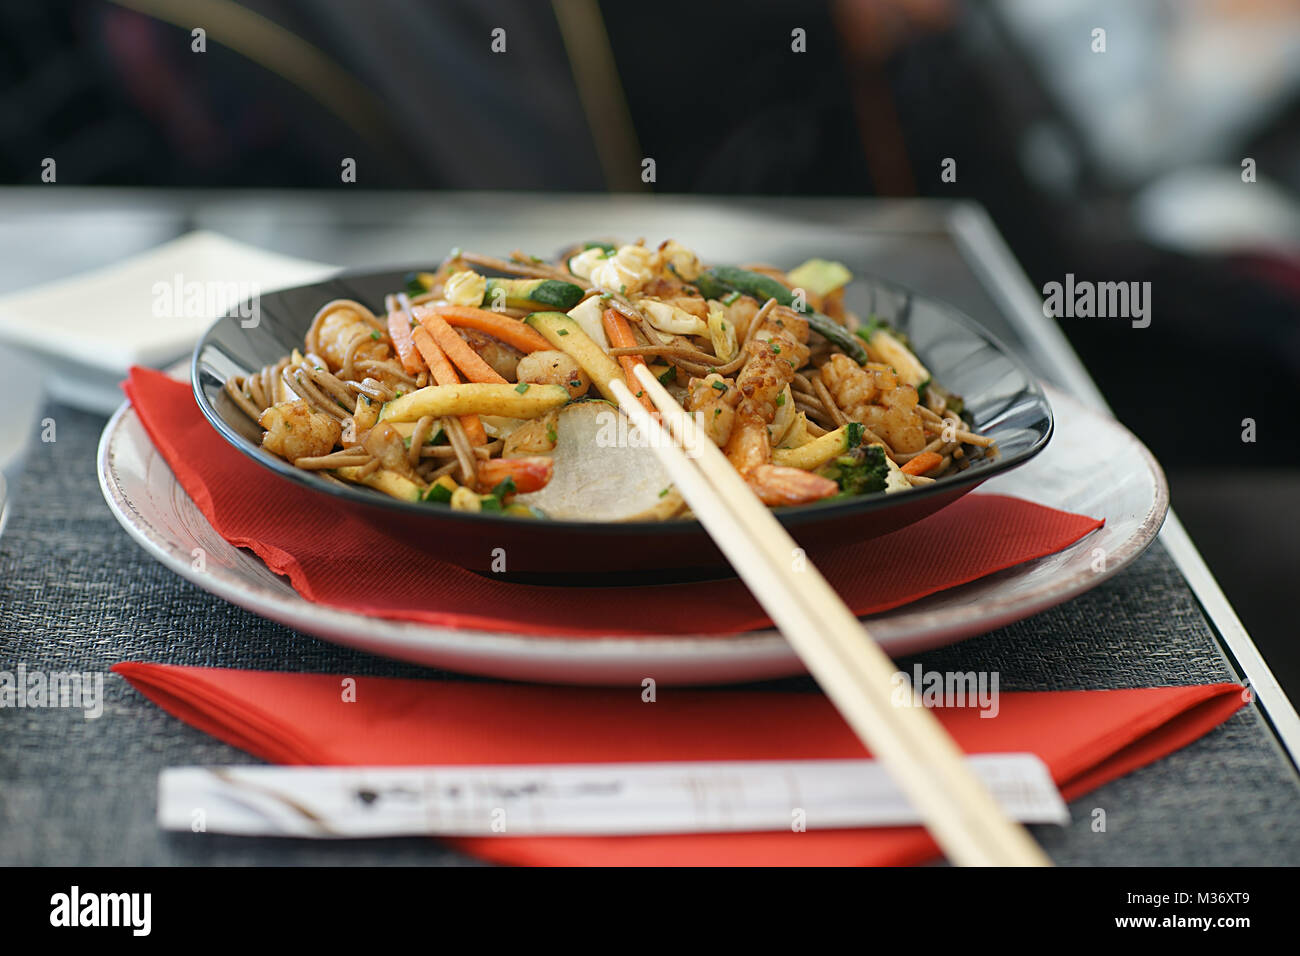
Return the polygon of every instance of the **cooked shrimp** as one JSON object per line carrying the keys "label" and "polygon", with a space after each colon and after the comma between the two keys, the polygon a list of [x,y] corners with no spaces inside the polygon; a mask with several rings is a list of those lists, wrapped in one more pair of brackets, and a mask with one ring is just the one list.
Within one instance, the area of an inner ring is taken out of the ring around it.
{"label": "cooked shrimp", "polygon": [[[778,305],[770,310],[762,321],[762,325],[750,335],[751,345],[756,341],[769,343],[770,349],[780,359],[781,363],[789,366],[791,377],[794,371],[807,363],[810,353],[807,343],[809,338],[809,326],[807,320],[790,308]],[[792,379],[787,378],[785,384]]]}
{"label": "cooked shrimp", "polygon": [[875,373],[874,369],[860,366],[846,355],[834,354],[819,371],[823,382],[839,407],[851,420],[860,421],[861,409],[877,400],[882,388],[892,389],[897,383]]}
{"label": "cooked shrimp", "polygon": [[640,292],[647,296],[668,301],[680,296],[684,297],[684,282],[674,277],[661,275],[653,278],[646,282]]}
{"label": "cooked shrimp", "polygon": [[364,306],[349,300],[333,300],[319,311],[308,334],[308,352],[314,352],[325,359],[331,372],[337,372],[348,363],[349,351],[353,350],[351,360],[363,359],[382,360],[389,358],[389,347],[374,323],[368,322],[365,316],[369,312]]}
{"label": "cooked shrimp", "polygon": [[881,394],[881,404],[866,405],[859,420],[863,425],[885,440],[896,453],[910,454],[921,450],[926,444],[923,420],[917,410],[918,394],[911,385],[900,385],[891,391]]}
{"label": "cooked shrimp", "polygon": [[770,505],[788,505],[817,500],[835,493],[839,486],[833,481],[804,470],[772,465],[771,460],[771,437],[768,427],[776,416],[778,399],[792,380],[795,370],[807,360],[808,324],[791,310],[778,307],[771,310],[745,347],[749,357],[735,381],[740,396],[732,428],[725,447],[728,459],[764,503]]}
{"label": "cooked shrimp", "polygon": [[558,350],[542,350],[525,355],[518,363],[516,372],[518,383],[560,385],[566,388],[573,399],[586,393],[591,384],[590,379],[574,359],[566,353]]}
{"label": "cooked shrimp", "polygon": [[553,474],[554,464],[550,457],[530,457],[490,459],[480,464],[477,473],[477,488],[484,493],[490,493],[509,478],[515,484],[512,493],[527,493],[539,490],[549,482]]}
{"label": "cooked shrimp", "polygon": [[264,448],[292,462],[300,458],[321,456],[330,453],[340,438],[342,426],[338,419],[324,413],[314,411],[304,400],[274,404],[264,410],[258,418],[258,424],[266,430],[261,442]]}
{"label": "cooked shrimp", "polygon": [[517,368],[523,353],[501,342],[492,336],[472,329],[458,328],[457,332],[482,359],[500,375],[507,380],[516,380]]}
{"label": "cooked shrimp", "polygon": [[739,341],[745,341],[749,327],[760,307],[760,303],[751,297],[742,295],[738,297],[728,305],[723,306],[726,318],[734,328]]}
{"label": "cooked shrimp", "polygon": [[539,418],[531,420],[514,429],[504,440],[502,456],[506,458],[526,457],[550,454],[554,450],[557,438],[556,426],[560,410],[556,409]]}
{"label": "cooked shrimp", "polygon": [[693,414],[698,425],[716,446],[723,447],[727,442],[735,420],[735,408],[741,396],[733,381],[713,372],[705,378],[690,378],[684,406],[685,410]]}
{"label": "cooked shrimp", "polygon": [[838,492],[839,486],[835,481],[799,468],[769,464],[758,466],[745,476],[748,483],[765,505],[772,506],[798,505],[828,497]]}
{"label": "cooked shrimp", "polygon": [[821,368],[821,376],[835,402],[848,418],[862,424],[885,440],[896,453],[905,454],[919,451],[926,443],[922,419],[917,409],[917,392],[910,386],[900,384],[894,371],[887,366],[875,363],[860,367],[847,356],[836,354]]}
{"label": "cooked shrimp", "polygon": [[703,320],[707,320],[709,312],[706,300],[697,296],[682,295],[673,297],[666,297],[662,300],[674,307]]}

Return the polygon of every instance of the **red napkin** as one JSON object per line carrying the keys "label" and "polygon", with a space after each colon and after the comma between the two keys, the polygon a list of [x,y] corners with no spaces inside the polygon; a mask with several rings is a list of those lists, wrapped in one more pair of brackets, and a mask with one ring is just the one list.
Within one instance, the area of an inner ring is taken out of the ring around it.
{"label": "red napkin", "polygon": [[[573,588],[526,585],[475,574],[392,540],[371,524],[321,507],[319,494],[267,472],[216,436],[196,405],[188,386],[155,371],[135,367],[124,387],[148,433],[184,488],[216,530],[230,543],[252,549],[274,571],[287,575],[296,591],[309,600],[372,616],[410,620],[454,628],[502,629],[536,635],[693,634],[727,635],[770,625],[769,620],[739,580],[644,587]],[[1061,550],[1102,525],[1098,520],[999,495],[969,495],[920,523],[879,539],[835,551],[819,559],[819,567],[855,613],[865,615],[891,609],[919,598]]]}
{"label": "red napkin", "polygon": [[[169,666],[126,662],[112,668],[163,709],[208,733],[272,763],[319,765],[389,765],[830,759],[868,756],[825,697],[809,693],[663,689],[654,703],[643,702],[639,690],[561,688],[356,677],[355,702],[342,701],[342,675],[317,675]],[[1035,752],[1046,762],[1065,798],[1069,800],[1186,745],[1220,724],[1244,704],[1244,688],[1230,684],[1126,690],[1002,693],[996,718],[981,718],[977,709],[935,709],[935,714],[966,752]],[[919,827],[823,831],[619,837],[495,837],[451,840],[466,852],[500,862],[541,865],[893,865],[922,863],[939,853],[929,836]]]}

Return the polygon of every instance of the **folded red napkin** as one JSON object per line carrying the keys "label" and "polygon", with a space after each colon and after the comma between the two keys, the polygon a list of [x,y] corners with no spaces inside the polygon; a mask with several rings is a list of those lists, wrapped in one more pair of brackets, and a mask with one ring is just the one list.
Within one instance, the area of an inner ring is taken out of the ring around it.
{"label": "folded red napkin", "polygon": [[[250,548],[308,600],[368,615],[418,621],[438,626],[506,630],[529,634],[600,635],[648,633],[731,634],[770,625],[770,621],[738,580],[641,587],[576,588],[526,585],[475,574],[397,542],[362,520],[320,507],[319,494],[266,471],[218,438],[197,407],[188,386],[153,370],[134,368],[124,387],[150,436],[191,498],[218,532],[234,545]],[[1101,521],[998,495],[970,495],[910,528],[820,557],[818,566],[851,608],[860,615],[880,612],[1065,548],[1100,526]],[[250,493],[252,487],[275,493]]]}
{"label": "folded red napkin", "polygon": [[[825,698],[815,693],[662,690],[654,703],[642,702],[640,689],[582,689],[359,677],[353,702],[343,701],[342,675],[298,674],[171,666],[126,662],[112,668],[163,709],[204,731],[272,763],[312,765],[398,765],[829,759],[866,757],[861,744]],[[1126,690],[1002,693],[996,717],[981,718],[977,709],[935,709],[935,714],[966,752],[1035,752],[1044,760],[1068,800],[1184,746],[1220,724],[1244,704],[1243,687],[1230,684]],[[821,831],[619,837],[504,837],[451,840],[468,853],[501,862],[538,865],[909,865],[936,857],[939,850],[921,827]]]}

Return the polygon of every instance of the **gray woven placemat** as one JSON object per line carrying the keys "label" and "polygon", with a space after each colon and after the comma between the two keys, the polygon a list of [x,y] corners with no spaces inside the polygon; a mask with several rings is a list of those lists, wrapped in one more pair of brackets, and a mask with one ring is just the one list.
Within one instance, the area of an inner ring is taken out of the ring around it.
{"label": "gray woven placemat", "polygon": [[[205,593],[152,560],[123,532],[103,501],[95,478],[95,448],[104,420],[55,405],[56,442],[35,444],[15,493],[10,524],[0,540],[0,669],[104,671],[118,660],[407,677],[450,676],[340,648],[264,620]],[[178,864],[469,864],[475,862],[424,839],[320,842],[163,833],[154,825],[156,774],[167,765],[249,762],[250,757],[165,714],[112,674],[106,676],[104,716],[88,721],[75,709],[0,709],[0,864],[127,865]],[[1158,763],[1100,788],[1072,804],[1072,826],[1036,829],[1048,852],[1061,864],[1291,864],[1300,862],[1300,791],[1292,770],[1257,713],[1248,707],[1207,736]],[[1193,596],[1163,549],[1157,544],[1128,571],[1064,606],[977,638],[903,662],[940,670],[998,670],[1003,690],[1135,687],[1232,680]],[[1106,809],[1107,832],[1092,832],[1092,809]],[[790,689],[809,686],[805,679],[770,684]]]}

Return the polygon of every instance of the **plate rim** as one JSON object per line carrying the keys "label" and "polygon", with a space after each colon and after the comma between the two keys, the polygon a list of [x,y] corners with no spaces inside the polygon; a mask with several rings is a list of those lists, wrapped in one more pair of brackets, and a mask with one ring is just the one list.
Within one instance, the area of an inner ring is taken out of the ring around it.
{"label": "plate rim", "polygon": [[[699,683],[739,682],[805,673],[801,662],[777,630],[767,629],[723,636],[698,634],[599,636],[531,635],[488,629],[451,628],[397,619],[378,618],[306,600],[300,594],[280,595],[256,583],[193,568],[190,556],[179,556],[124,492],[113,466],[114,445],[134,407],[126,400],[106,423],[97,450],[97,473],[101,491],[114,515],[132,539],[163,565],[205,591],[261,616],[332,642],[380,655],[482,676],[502,677],[502,668],[465,663],[429,664],[430,655],[466,655],[501,663],[517,679],[539,681],[543,678],[521,677],[520,667],[581,663],[595,670],[681,655],[690,659],[682,666],[707,672]],[[1052,388],[1060,399],[1120,430],[1140,454],[1154,483],[1153,503],[1132,534],[1109,554],[1104,570],[1079,571],[1014,599],[993,599],[985,604],[994,613],[980,616],[978,634],[1036,614],[1088,591],[1121,571],[1139,557],[1154,540],[1169,509],[1168,484],[1162,468],[1144,444],[1118,421],[1096,412]],[[874,617],[892,615],[906,633],[880,641],[883,650],[896,657],[943,645],[959,630],[963,614],[950,610],[888,611]],[[551,683],[612,683],[575,672],[565,680],[546,678]],[[140,430],[182,494],[188,496],[140,424]],[[372,633],[364,640],[350,638],[359,623]],[[744,668],[744,676],[719,676],[718,669]],[[1087,536],[1069,547],[1080,547]],[[873,616],[862,620],[870,628]],[[689,678],[672,682],[693,683]]]}

